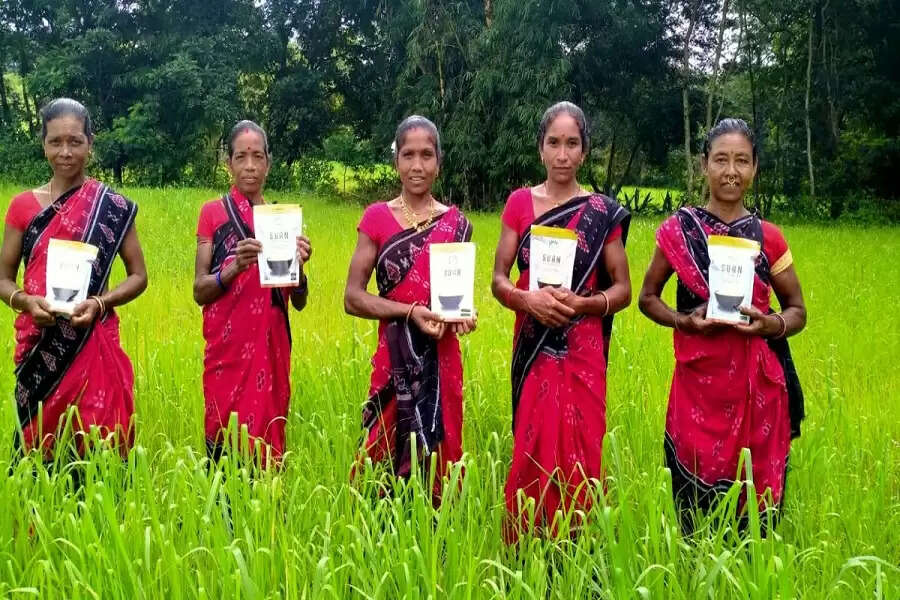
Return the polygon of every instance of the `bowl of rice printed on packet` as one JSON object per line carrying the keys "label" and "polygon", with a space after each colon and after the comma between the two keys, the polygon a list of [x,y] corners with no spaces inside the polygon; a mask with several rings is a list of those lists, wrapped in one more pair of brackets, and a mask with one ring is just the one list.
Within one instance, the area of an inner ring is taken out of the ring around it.
{"label": "bowl of rice printed on packet", "polygon": [[577,250],[577,234],[569,229],[557,227],[537,226],[532,225],[530,230],[529,263],[529,290],[533,291],[545,287],[560,287],[571,290],[575,258]]}
{"label": "bowl of rice printed on packet", "polygon": [[297,239],[302,233],[302,209],[299,205],[283,204],[275,205],[257,205],[253,207],[254,230],[257,240],[263,245],[258,257],[261,287],[290,287],[299,285],[300,266],[297,256]]}
{"label": "bowl of rice printed on packet", "polygon": [[760,244],[752,240],[736,237],[712,235],[708,239],[708,248],[710,260],[709,273],[709,282],[710,296],[707,306],[706,318],[728,323],[749,323],[750,318],[740,313],[740,306],[750,306],[752,302],[756,260],[760,251]]}
{"label": "bowl of rice printed on packet", "polygon": [[460,242],[458,243],[435,243],[430,245],[429,263],[431,296],[431,310],[439,315],[447,322],[460,321],[473,318],[474,308],[475,244],[470,242]]}
{"label": "bowl of rice printed on packet", "polygon": [[50,238],[48,246],[46,277],[46,297],[52,312],[67,316],[71,316],[75,307],[87,298],[93,266],[99,250],[96,246],[76,241],[54,239]]}

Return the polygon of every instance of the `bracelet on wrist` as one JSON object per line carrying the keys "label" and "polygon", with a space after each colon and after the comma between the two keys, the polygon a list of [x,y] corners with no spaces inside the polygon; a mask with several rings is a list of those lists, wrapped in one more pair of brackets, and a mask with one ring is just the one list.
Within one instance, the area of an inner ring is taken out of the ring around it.
{"label": "bracelet on wrist", "polygon": [[417,300],[410,305],[405,317],[405,321],[408,322],[410,318],[415,307],[420,305],[420,304]]}
{"label": "bracelet on wrist", "polygon": [[223,269],[221,269],[216,272],[215,277],[217,283],[220,288],[223,292],[227,292],[228,288],[222,280],[222,275]]}
{"label": "bracelet on wrist", "polygon": [[24,290],[16,288],[11,294],[9,298],[8,303],[10,307],[15,313],[20,314],[22,313],[24,309],[16,309],[13,304],[14,298],[19,294],[27,295]]}
{"label": "bracelet on wrist", "polygon": [[779,313],[773,313],[772,317],[773,316],[780,321],[780,329],[779,333],[772,337],[775,339],[783,338],[787,332],[787,328],[786,321],[783,316]]}

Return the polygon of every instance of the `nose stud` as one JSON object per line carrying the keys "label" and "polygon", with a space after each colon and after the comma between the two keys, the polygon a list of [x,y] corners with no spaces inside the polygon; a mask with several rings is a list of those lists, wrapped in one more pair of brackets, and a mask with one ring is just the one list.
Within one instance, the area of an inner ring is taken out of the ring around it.
{"label": "nose stud", "polygon": [[737,183],[737,178],[734,176],[732,175],[728,177],[727,183],[730,185],[736,185]]}

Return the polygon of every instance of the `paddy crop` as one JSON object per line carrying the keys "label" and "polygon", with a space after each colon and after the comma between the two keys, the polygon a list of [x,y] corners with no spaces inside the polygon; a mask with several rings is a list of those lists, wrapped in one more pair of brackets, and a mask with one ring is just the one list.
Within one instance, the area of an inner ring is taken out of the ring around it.
{"label": "paddy crop", "polygon": [[[49,473],[26,462],[7,472],[13,426],[12,311],[0,308],[0,431],[0,546],[0,596],[55,598],[754,598],[900,598],[900,317],[894,308],[899,285],[897,229],[793,224],[785,228],[808,304],[809,326],[791,342],[808,401],[803,436],[794,442],[783,520],[773,536],[734,538],[727,521],[688,541],[679,532],[662,458],[664,413],[673,363],[670,332],[652,324],[633,305],[616,319],[609,373],[606,494],[600,493],[586,529],[574,540],[526,540],[515,554],[502,544],[503,486],[511,452],[509,373],[512,319],[489,295],[490,270],[499,227],[499,214],[471,214],[478,246],[476,296],[480,329],[462,343],[465,374],[464,461],[450,475],[461,480],[439,510],[434,510],[416,481],[383,499],[368,485],[350,486],[348,474],[360,440],[360,408],[368,388],[369,360],[376,343],[375,323],[345,316],[341,294],[362,208],[312,197],[270,193],[269,200],[301,202],[314,253],[309,265],[310,301],[306,311],[293,314],[292,398],[285,469],[254,478],[233,463],[209,473],[202,438],[202,341],[200,311],[191,297],[196,223],[201,203],[217,194],[210,190],[125,189],[140,207],[137,225],[148,264],[150,284],[145,294],[121,310],[123,343],[136,373],[137,441],[127,463],[108,453],[95,453],[78,466],[86,478],[82,493],[72,495],[66,466]],[[634,221],[627,246],[635,295],[652,251],[656,218]],[[0,184],[0,213],[18,189]],[[112,282],[123,277],[119,264]]]}

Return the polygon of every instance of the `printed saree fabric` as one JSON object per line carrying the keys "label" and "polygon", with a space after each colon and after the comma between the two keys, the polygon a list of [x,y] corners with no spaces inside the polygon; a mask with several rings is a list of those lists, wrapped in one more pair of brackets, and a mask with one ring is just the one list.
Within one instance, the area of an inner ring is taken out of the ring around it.
{"label": "printed saree fabric", "polygon": [[[86,432],[95,426],[103,438],[115,433],[117,446],[125,453],[133,441],[132,418],[134,409],[132,364],[120,345],[118,316],[111,310],[84,329],[72,327],[67,319],[58,317],[54,326],[42,328],[37,326],[30,314],[22,312],[15,321],[16,339],[15,364],[16,383],[15,394],[19,423],[22,429],[21,443],[28,449],[41,448],[45,451],[51,450],[68,409],[74,405],[79,412],[72,424],[73,432]],[[96,246],[98,251],[89,283],[88,295],[99,295],[105,290],[114,260],[136,216],[137,206],[99,181],[88,179],[81,186],[66,193],[31,219],[23,236],[24,290],[28,295],[45,296],[49,239],[81,241]]]}
{"label": "printed saree fabric", "polygon": [[[686,503],[708,500],[715,492],[724,492],[735,482],[741,449],[750,448],[754,480],[760,503],[768,491],[777,505],[782,500],[792,429],[799,435],[799,421],[802,416],[802,394],[785,339],[770,341],[758,336],[748,336],[729,328],[710,336],[674,331],[675,366],[667,413],[665,443],[667,460],[673,475],[673,492]],[[708,235],[734,236],[758,241],[762,248],[756,263],[752,304],[764,313],[770,311],[771,279],[770,259],[763,244],[763,222],[753,214],[726,224],[706,210],[686,206],[667,219],[657,231],[657,244],[675,271],[678,279],[677,308],[678,312],[690,312],[708,300],[709,257],[707,243]]]}
{"label": "printed saree fabric", "polygon": [[[458,461],[462,454],[462,365],[459,342],[449,330],[440,340],[434,340],[404,318],[380,322],[377,348],[372,360],[373,369],[368,399],[363,410],[363,425],[368,431],[363,451],[374,462],[389,462],[394,474],[401,477],[409,477],[412,467],[411,445],[414,439],[418,459],[429,459],[432,454],[437,454],[436,494],[439,494],[440,478],[449,462]],[[435,222],[420,232],[412,227],[395,234],[384,243],[377,257],[375,273],[380,296],[402,303],[430,305],[429,249],[431,244],[470,241],[472,226],[456,207],[452,207]]]}
{"label": "printed saree fabric", "polygon": [[[528,314],[517,314],[511,373],[514,441],[512,462],[505,491],[509,520],[503,533],[507,542],[514,543],[523,529],[552,527],[557,512],[590,507],[592,480],[602,479],[602,444],[606,429],[606,371],[613,317],[580,316],[566,327],[549,329]],[[577,235],[577,250],[573,275],[573,292],[583,295],[591,295],[610,286],[611,280],[604,267],[602,257],[607,238],[617,227],[621,229],[623,244],[627,239],[630,214],[614,201],[600,194],[575,198],[541,215],[532,224],[573,229]],[[522,280],[528,281],[530,233],[526,231],[518,246],[517,263]],[[529,498],[534,500],[533,524],[526,506]]]}
{"label": "printed saree fabric", "polygon": [[[236,426],[246,428],[252,450],[277,461],[281,459],[285,449],[285,431],[290,399],[290,366],[291,344],[287,305],[291,288],[262,288],[258,266],[254,264],[234,278],[226,291],[217,299],[203,308],[203,335],[206,342],[204,361],[203,386],[205,401],[205,432],[207,443],[212,447],[232,444],[225,436],[232,413],[236,416]],[[212,233],[213,253],[211,273],[219,272],[235,260],[235,248],[240,240],[253,237],[253,217],[251,202],[233,187],[229,194],[210,207],[225,212]]]}

